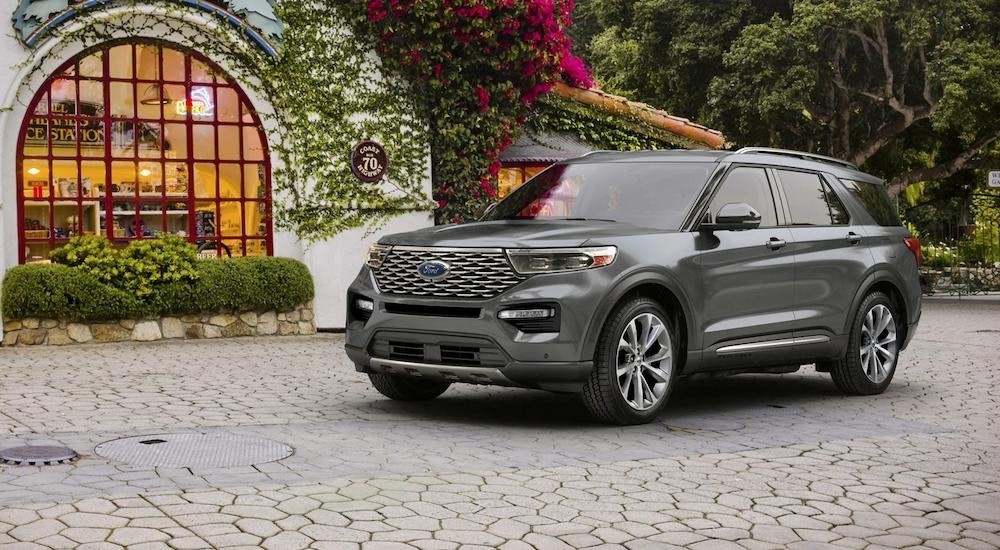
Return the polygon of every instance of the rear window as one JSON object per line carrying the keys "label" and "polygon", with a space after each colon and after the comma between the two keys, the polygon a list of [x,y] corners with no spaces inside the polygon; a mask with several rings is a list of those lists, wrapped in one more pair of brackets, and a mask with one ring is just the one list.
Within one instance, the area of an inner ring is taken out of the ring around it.
{"label": "rear window", "polygon": [[842,181],[854,197],[862,204],[877,223],[882,226],[900,226],[901,222],[895,201],[889,196],[884,185],[843,179]]}

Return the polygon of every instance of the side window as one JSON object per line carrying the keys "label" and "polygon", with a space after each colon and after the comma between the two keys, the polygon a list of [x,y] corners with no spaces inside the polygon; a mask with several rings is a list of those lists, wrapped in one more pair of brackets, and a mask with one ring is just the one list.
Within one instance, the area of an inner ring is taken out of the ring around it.
{"label": "side window", "polygon": [[790,213],[792,225],[813,225],[817,226],[846,225],[849,221],[849,216],[845,207],[839,199],[817,174],[785,170],[777,170],[782,188],[784,191]]}
{"label": "side window", "polygon": [[861,202],[872,217],[880,226],[901,226],[901,221],[895,203],[888,195],[884,185],[849,180],[843,179],[842,181],[853,196]]}
{"label": "side window", "polygon": [[746,203],[758,211],[762,217],[760,227],[773,227],[777,225],[776,209],[773,196],[764,169],[759,168],[739,167],[731,171],[712,201],[710,208],[714,216],[726,203]]}

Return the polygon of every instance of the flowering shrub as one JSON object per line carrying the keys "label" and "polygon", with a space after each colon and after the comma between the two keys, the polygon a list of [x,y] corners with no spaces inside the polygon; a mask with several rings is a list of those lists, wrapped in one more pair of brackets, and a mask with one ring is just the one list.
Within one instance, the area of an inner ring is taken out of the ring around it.
{"label": "flowering shrub", "polygon": [[370,0],[367,4],[368,21],[385,67],[403,76],[410,83],[416,97],[422,98],[431,136],[433,172],[439,222],[461,222],[471,218],[495,193],[495,179],[499,169],[498,154],[509,145],[532,105],[561,78],[575,85],[593,85],[587,66],[570,52],[571,41],[565,32],[571,22],[572,0]]}

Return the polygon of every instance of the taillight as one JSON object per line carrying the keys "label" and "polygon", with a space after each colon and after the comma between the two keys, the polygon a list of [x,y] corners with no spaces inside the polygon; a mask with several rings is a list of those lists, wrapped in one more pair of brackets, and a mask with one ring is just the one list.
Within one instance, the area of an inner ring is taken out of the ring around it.
{"label": "taillight", "polygon": [[918,267],[921,265],[921,249],[919,240],[915,237],[910,236],[903,239],[903,241],[907,248],[913,253]]}

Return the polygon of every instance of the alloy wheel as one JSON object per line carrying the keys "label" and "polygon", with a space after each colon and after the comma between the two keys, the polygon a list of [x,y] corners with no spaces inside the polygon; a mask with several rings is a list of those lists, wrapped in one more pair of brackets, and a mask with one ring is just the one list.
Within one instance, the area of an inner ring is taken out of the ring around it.
{"label": "alloy wheel", "polygon": [[622,395],[631,408],[641,411],[647,410],[657,405],[663,398],[669,386],[672,373],[672,359],[671,338],[666,324],[658,317],[651,313],[641,313],[627,323],[619,339],[616,365],[619,388]]}
{"label": "alloy wheel", "polygon": [[892,370],[896,360],[898,351],[896,339],[896,325],[891,312],[884,304],[877,304],[868,311],[861,328],[860,355],[860,362],[863,370],[868,379],[877,385],[883,382]]}

